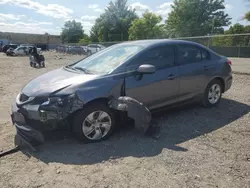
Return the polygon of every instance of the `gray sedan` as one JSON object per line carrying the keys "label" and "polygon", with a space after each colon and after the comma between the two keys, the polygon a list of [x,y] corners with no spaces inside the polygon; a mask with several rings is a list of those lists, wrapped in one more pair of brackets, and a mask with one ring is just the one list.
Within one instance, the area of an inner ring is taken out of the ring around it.
{"label": "gray sedan", "polygon": [[117,125],[116,120],[119,115],[116,110],[111,109],[108,105],[109,101],[120,96],[128,96],[139,101],[148,107],[152,111],[160,109],[164,107],[194,101],[200,101],[205,107],[212,107],[219,104],[222,94],[231,88],[232,80],[231,62],[226,58],[197,43],[177,40],[143,40],[122,43],[109,47],[75,63],[55,70],[47,73],[31,81],[23,87],[12,107],[12,119],[17,131],[17,135],[29,141],[34,140],[41,142],[43,140],[41,135],[44,130],[48,130],[64,127],[69,127],[75,134],[77,138],[85,142],[95,142],[108,138],[112,133],[114,129]]}

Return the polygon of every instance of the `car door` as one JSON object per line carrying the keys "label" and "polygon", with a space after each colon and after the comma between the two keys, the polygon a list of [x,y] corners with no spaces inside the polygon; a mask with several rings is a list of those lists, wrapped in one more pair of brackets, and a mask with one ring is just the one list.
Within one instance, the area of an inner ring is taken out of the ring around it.
{"label": "car door", "polygon": [[28,47],[26,45],[23,50],[23,55],[26,55],[28,52]]}
{"label": "car door", "polygon": [[93,47],[94,53],[98,52],[98,45],[94,45],[94,49]]}
{"label": "car door", "polygon": [[25,53],[25,47],[20,47],[18,51],[19,55],[24,55]]}
{"label": "car door", "polygon": [[14,50],[14,51],[16,55],[20,55],[20,53],[21,47],[17,48]]}
{"label": "car door", "polygon": [[212,63],[210,60],[210,56],[209,52],[202,48],[196,45],[188,44],[178,44],[177,47],[177,56],[179,67],[180,85],[180,89],[179,93],[178,100],[181,101],[187,100],[195,97],[203,93],[207,83],[209,72],[209,71],[212,67]]}
{"label": "car door", "polygon": [[153,109],[174,103],[177,101],[177,97],[179,89],[178,68],[175,63],[175,56],[174,47],[171,45],[160,45],[162,46],[155,47],[147,50],[134,59],[129,66],[138,68],[141,64],[150,64],[156,66],[156,72],[153,74],[145,74],[141,76],[137,76],[131,77],[126,78],[126,95],[136,99],[141,102],[145,104],[149,109]]}
{"label": "car door", "polygon": [[92,53],[93,53],[92,45],[91,44],[88,46],[88,50]]}

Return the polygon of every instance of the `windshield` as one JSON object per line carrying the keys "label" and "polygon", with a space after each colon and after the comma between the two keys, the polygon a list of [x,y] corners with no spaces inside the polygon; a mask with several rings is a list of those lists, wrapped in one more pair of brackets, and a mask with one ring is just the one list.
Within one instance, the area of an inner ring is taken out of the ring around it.
{"label": "windshield", "polygon": [[108,73],[112,71],[117,67],[136,54],[143,49],[143,47],[138,45],[115,45],[100,51],[93,55],[73,65],[72,68],[77,68],[82,67],[80,68],[86,70],[89,72],[95,74],[104,74]]}

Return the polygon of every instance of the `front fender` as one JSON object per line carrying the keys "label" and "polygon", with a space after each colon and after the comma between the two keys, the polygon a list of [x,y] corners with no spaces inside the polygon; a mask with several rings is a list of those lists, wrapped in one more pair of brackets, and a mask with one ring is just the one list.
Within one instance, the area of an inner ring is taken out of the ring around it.
{"label": "front fender", "polygon": [[75,94],[80,100],[84,102],[84,104],[88,103],[94,100],[101,98],[111,98],[116,97],[116,98],[122,95],[122,89],[124,82],[123,80],[117,80],[109,79],[111,80],[107,81],[106,80],[98,83],[98,82],[85,85],[82,87],[76,90]]}
{"label": "front fender", "polygon": [[117,79],[110,75],[111,76],[102,77],[86,82],[87,83],[73,85],[66,87],[61,90],[54,93],[52,94],[57,96],[75,94],[79,100],[83,102],[83,104],[85,104],[96,99],[103,98],[107,98],[118,97],[122,95],[123,95],[123,93],[124,79],[122,78]]}

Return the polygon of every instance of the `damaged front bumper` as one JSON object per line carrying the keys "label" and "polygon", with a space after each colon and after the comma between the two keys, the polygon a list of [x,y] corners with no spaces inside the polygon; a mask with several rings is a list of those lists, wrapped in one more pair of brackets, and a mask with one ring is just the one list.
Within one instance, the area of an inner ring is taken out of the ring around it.
{"label": "damaged front bumper", "polygon": [[43,132],[50,130],[54,130],[66,126],[67,122],[67,117],[74,112],[82,108],[84,103],[74,95],[65,97],[60,100],[52,100],[48,102],[48,100],[44,100],[41,104],[37,104],[36,100],[34,98],[27,103],[20,104],[19,100],[18,102],[19,95],[12,105],[11,112],[11,116],[12,122],[16,129],[15,145],[29,145],[33,147],[44,143],[44,137]]}
{"label": "damaged front bumper", "polygon": [[44,137],[41,131],[35,129],[28,125],[25,117],[21,111],[22,111],[21,109],[17,107],[16,103],[13,103],[11,112],[12,110],[11,116],[12,122],[16,129],[15,141],[15,145],[21,146],[26,145],[33,147],[32,148],[32,150],[34,146],[44,143]]}

